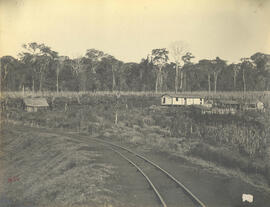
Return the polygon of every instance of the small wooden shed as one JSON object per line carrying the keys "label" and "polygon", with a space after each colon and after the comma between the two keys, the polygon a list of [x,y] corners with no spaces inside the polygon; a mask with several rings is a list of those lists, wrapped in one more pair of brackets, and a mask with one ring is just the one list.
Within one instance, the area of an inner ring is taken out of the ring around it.
{"label": "small wooden shed", "polygon": [[262,102],[258,100],[247,100],[246,102],[245,100],[244,107],[243,105],[244,110],[257,110],[262,111],[264,110],[264,106],[263,102]]}
{"label": "small wooden shed", "polygon": [[47,109],[49,105],[48,104],[47,100],[44,98],[25,98],[23,99],[24,105],[24,107],[27,112],[37,112],[38,110]]}
{"label": "small wooden shed", "polygon": [[171,95],[165,94],[163,96],[162,94],[161,101],[161,105],[172,105],[173,101],[173,97]]}
{"label": "small wooden shed", "polygon": [[238,101],[234,100],[218,100],[217,102],[216,100],[216,105],[220,108],[235,109],[240,109],[241,105]]}

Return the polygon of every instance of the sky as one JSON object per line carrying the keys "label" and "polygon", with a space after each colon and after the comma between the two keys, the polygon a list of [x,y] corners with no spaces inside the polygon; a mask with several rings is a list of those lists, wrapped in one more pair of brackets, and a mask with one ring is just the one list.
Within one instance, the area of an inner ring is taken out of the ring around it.
{"label": "sky", "polygon": [[230,62],[238,62],[241,57],[248,57],[257,52],[270,53],[270,0],[0,0],[0,56],[9,55],[16,57],[22,50],[22,44],[33,42],[43,43],[50,47],[61,55],[67,55],[71,57],[77,57],[85,55],[86,50],[92,48],[98,49],[110,54],[125,62],[138,62],[156,48],[168,48],[173,41],[183,41],[188,49],[197,59],[213,59],[218,56]]}

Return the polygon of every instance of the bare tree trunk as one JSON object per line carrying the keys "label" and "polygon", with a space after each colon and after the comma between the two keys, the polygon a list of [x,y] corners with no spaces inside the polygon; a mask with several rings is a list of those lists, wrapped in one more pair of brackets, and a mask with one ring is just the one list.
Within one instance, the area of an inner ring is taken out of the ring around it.
{"label": "bare tree trunk", "polygon": [[42,91],[42,83],[43,75],[41,70],[40,75],[40,80],[39,91]]}
{"label": "bare tree trunk", "polygon": [[210,73],[208,73],[208,91],[210,94],[211,90],[211,80]]}
{"label": "bare tree trunk", "polygon": [[162,67],[159,67],[159,85],[161,91],[162,89]]}
{"label": "bare tree trunk", "polygon": [[8,73],[7,66],[4,66],[4,75],[2,78],[2,70],[0,74],[1,76],[1,87],[2,85],[1,90],[3,86],[3,90],[4,89],[8,90],[8,81],[6,81],[7,75]]}
{"label": "bare tree trunk", "polygon": [[84,72],[83,85],[83,91],[85,92],[87,88],[87,76],[86,72]]}
{"label": "bare tree trunk", "polygon": [[32,91],[34,94],[35,90],[35,81],[33,76],[32,78]]}
{"label": "bare tree trunk", "polygon": [[112,80],[113,78],[112,83],[112,91],[116,90],[115,89],[115,83],[116,85],[115,80],[115,75],[114,70],[112,65]]}
{"label": "bare tree trunk", "polygon": [[214,72],[214,90],[216,95],[217,83],[217,78],[218,76],[217,72]]}
{"label": "bare tree trunk", "polygon": [[164,90],[163,89],[163,76],[161,68],[160,69],[160,74],[159,81],[160,91]]}
{"label": "bare tree trunk", "polygon": [[140,77],[140,81],[142,81],[143,73],[142,69],[139,70]]}
{"label": "bare tree trunk", "polygon": [[119,124],[118,123],[118,111],[116,109],[115,116],[115,125]]}
{"label": "bare tree trunk", "polygon": [[[1,74],[0,81],[0,95],[2,98],[2,72],[1,61],[1,57],[0,60],[0,76]],[[1,117],[0,116],[0,118],[1,118]]]}
{"label": "bare tree trunk", "polygon": [[242,76],[243,80],[243,85],[244,89],[243,87],[244,91],[244,95],[246,92],[246,86],[245,73],[245,69],[243,69],[243,74],[242,72],[243,78]]}
{"label": "bare tree trunk", "polygon": [[57,78],[56,82],[57,80],[56,85],[57,89],[57,93],[59,93],[59,69],[57,69],[56,74],[56,80]]}
{"label": "bare tree trunk", "polygon": [[[1,57],[0,60],[0,76],[1,74],[0,81],[0,95],[2,98],[2,72],[1,61]],[[0,118],[1,118],[1,117],[0,116]]]}
{"label": "bare tree trunk", "polygon": [[183,75],[183,91],[187,91],[187,72],[184,72]]}
{"label": "bare tree trunk", "polygon": [[155,91],[157,94],[158,88],[159,77],[159,73],[158,71],[157,75],[155,87]]}
{"label": "bare tree trunk", "polygon": [[236,75],[237,77],[236,71],[234,71],[234,89],[236,92]]}
{"label": "bare tree trunk", "polygon": [[19,87],[20,90],[24,85],[24,83],[25,75],[23,74],[20,80]]}
{"label": "bare tree trunk", "polygon": [[159,72],[158,70],[157,76],[155,88],[155,92],[157,93],[158,92],[158,88],[162,88],[162,84],[161,86],[162,82],[162,79],[161,81],[162,77],[162,73],[161,75],[162,69],[162,67],[159,67]]}
{"label": "bare tree trunk", "polygon": [[78,80],[79,86],[79,91],[86,91],[87,73],[86,75],[85,71],[83,71],[79,73],[78,76],[79,82]]}
{"label": "bare tree trunk", "polygon": [[176,69],[175,82],[175,93],[179,92],[178,91],[178,80],[179,72],[178,65],[176,62]]}
{"label": "bare tree trunk", "polygon": [[[142,79],[143,81],[143,71],[140,67],[139,71],[140,81],[140,90],[143,91],[143,86],[144,88],[143,84]],[[121,81],[120,88],[121,86],[120,90],[121,89],[123,84],[122,83],[122,79],[121,77]]]}
{"label": "bare tree trunk", "polygon": [[183,89],[183,71],[181,68],[180,73],[180,88],[182,92]]}

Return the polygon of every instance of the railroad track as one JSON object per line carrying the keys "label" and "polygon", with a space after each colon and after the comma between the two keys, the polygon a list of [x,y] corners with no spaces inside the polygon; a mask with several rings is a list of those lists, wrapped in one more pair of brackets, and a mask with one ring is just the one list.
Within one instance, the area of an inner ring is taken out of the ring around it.
{"label": "railroad track", "polygon": [[[160,202],[160,205],[164,207],[174,207],[178,206],[187,207],[206,207],[206,205],[198,198],[184,185],[172,175],[168,172],[159,166],[155,163],[143,156],[138,154],[127,148],[110,142],[94,138],[88,139],[87,137],[87,141],[94,141],[103,145],[116,153],[133,166],[144,176],[148,183]],[[86,140],[79,139],[85,142]]]}

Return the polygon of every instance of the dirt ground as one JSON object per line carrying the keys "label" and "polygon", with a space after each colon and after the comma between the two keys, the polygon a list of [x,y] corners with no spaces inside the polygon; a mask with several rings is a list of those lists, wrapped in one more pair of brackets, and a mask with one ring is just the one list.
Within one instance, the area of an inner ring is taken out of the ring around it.
{"label": "dirt ground", "polygon": [[[142,176],[131,166],[118,155],[106,148],[94,142],[90,145],[77,140],[70,140],[70,137],[76,138],[76,134],[49,129],[10,125],[2,130],[1,138],[0,175],[0,207],[27,207],[76,206],[80,207],[87,206],[101,206],[106,207],[123,206],[139,206],[144,207],[158,206],[157,199]],[[236,207],[241,206],[241,193],[252,193],[254,196],[254,202],[252,206],[261,207],[267,207],[270,202],[270,196],[269,191],[264,191],[247,183],[236,176],[226,176],[198,166],[176,156],[140,146],[133,145],[127,146],[146,156],[166,169],[182,182],[209,207],[221,207],[229,206]]]}

